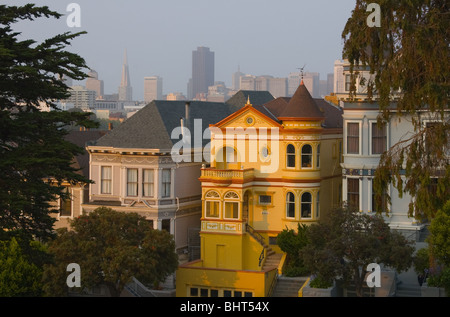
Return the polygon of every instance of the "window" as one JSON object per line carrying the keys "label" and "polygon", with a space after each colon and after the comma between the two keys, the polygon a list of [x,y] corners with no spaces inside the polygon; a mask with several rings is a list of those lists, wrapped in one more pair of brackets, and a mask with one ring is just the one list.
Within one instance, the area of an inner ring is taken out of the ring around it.
{"label": "window", "polygon": [[210,296],[213,297],[218,297],[219,295],[219,294],[218,290],[214,289],[211,289],[210,292]]}
{"label": "window", "polygon": [[225,218],[236,219],[238,218],[239,203],[237,202],[225,202]]}
{"label": "window", "polygon": [[346,74],[345,77],[345,91],[350,91],[351,83],[351,76],[350,74]]}
{"label": "window", "polygon": [[372,122],[371,126],[372,136],[372,154],[381,154],[385,151],[387,146],[386,127],[379,128],[376,122]]}
{"label": "window", "polygon": [[350,154],[359,154],[359,123],[347,123],[347,153]]}
{"label": "window", "polygon": [[318,219],[320,215],[320,192],[317,193],[316,204],[316,213],[315,218]]}
{"label": "window", "polygon": [[302,194],[301,199],[301,217],[304,218],[311,218],[312,201],[312,197],[311,193],[307,192],[306,192]]}
{"label": "window", "polygon": [[200,297],[208,297],[208,289],[202,288],[200,290]]}
{"label": "window", "polygon": [[311,168],[312,166],[312,146],[308,144],[307,144],[303,146],[301,152],[301,164],[302,168]]}
{"label": "window", "polygon": [[170,233],[171,232],[170,227],[170,221],[171,223],[170,219],[162,219],[161,224],[161,230],[164,230]]}
{"label": "window", "polygon": [[161,193],[163,198],[170,197],[171,195],[171,170],[169,169],[163,169],[162,172],[162,193]]}
{"label": "window", "polygon": [[[60,216],[67,217],[73,216],[72,215],[72,201],[70,196],[66,197],[61,197],[60,200]],[[66,195],[70,195],[70,192],[68,187],[65,187],[64,191]]]}
{"label": "window", "polygon": [[372,211],[375,212],[383,212],[387,211],[385,209],[386,199],[387,201],[386,193],[383,193],[381,196],[381,200],[378,200],[378,204],[382,204],[377,206],[376,195],[376,193],[373,184],[373,178],[372,181],[372,202],[371,200],[372,206]]}
{"label": "window", "polygon": [[270,205],[271,203],[271,198],[273,198],[269,195],[259,195],[259,204],[264,205]]}
{"label": "window", "polygon": [[233,199],[239,199],[239,195],[234,192],[227,192],[224,196],[225,200],[224,205],[225,210],[224,214],[224,218],[233,219],[238,219],[239,217],[239,202],[237,201],[228,201],[226,200]]}
{"label": "window", "polygon": [[190,288],[190,296],[194,297],[198,297],[199,294],[198,289],[199,288]]}
{"label": "window", "polygon": [[127,169],[127,196],[137,196],[138,190],[138,169]]}
{"label": "window", "polygon": [[112,170],[111,166],[105,166],[101,167],[101,193],[104,194],[111,194],[112,176]]}
{"label": "window", "polygon": [[293,193],[292,192],[288,192],[286,198],[286,217],[289,218],[295,218],[295,197]]}
{"label": "window", "polygon": [[359,209],[359,179],[357,178],[348,178],[347,181],[347,202],[349,206],[354,207]]}
{"label": "window", "polygon": [[219,201],[206,201],[205,204],[205,211],[206,217],[217,218],[219,217]]}
{"label": "window", "polygon": [[290,143],[287,147],[286,153],[287,157],[286,166],[289,167],[295,167],[295,147],[291,144]]}
{"label": "window", "polygon": [[319,144],[317,147],[316,163],[316,167],[319,168],[320,166],[320,149],[321,145]]}
{"label": "window", "polygon": [[144,197],[153,197],[154,195],[154,171],[150,169],[144,169],[143,172],[143,178],[142,183],[143,181],[142,187],[143,193],[142,193]]}

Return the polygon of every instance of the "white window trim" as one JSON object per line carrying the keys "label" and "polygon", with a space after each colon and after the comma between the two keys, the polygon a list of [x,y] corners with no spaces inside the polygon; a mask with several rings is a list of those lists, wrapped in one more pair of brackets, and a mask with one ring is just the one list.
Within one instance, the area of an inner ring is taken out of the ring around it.
{"label": "white window trim", "polygon": [[[98,194],[101,195],[108,196],[113,195],[114,191],[114,166],[110,165],[99,165],[99,175],[100,185],[98,189]],[[111,169],[111,192],[109,193],[103,193],[102,190],[102,181],[103,183],[102,175],[102,171],[103,167],[110,167]]]}
{"label": "white window trim", "polygon": [[[144,167],[138,172],[139,174],[138,178],[139,177],[141,177],[141,182],[140,182],[142,189],[141,187],[141,191],[138,191],[138,196],[143,198],[146,199],[152,199],[156,198],[157,194],[156,193],[157,185],[156,187],[156,182],[157,176],[156,178],[157,170],[154,168],[150,168]],[[153,195],[151,196],[145,196],[143,191],[144,187],[144,172],[145,170],[149,170],[153,171]]]}
{"label": "white window trim", "polygon": [[[220,219],[222,210],[221,212],[222,207],[221,204],[221,200],[219,199],[207,199],[206,201],[205,199],[204,210],[205,219]],[[219,204],[218,209],[218,216],[216,217],[207,216],[207,203],[209,202],[217,202]]]}
{"label": "white window trim", "polygon": [[[223,211],[223,219],[228,220],[239,220],[240,218],[241,210],[240,201],[237,200],[227,199],[223,201],[223,207],[222,205]],[[227,218],[226,215],[226,203],[236,203],[238,206],[238,213],[237,218]]]}
{"label": "white window trim", "polygon": [[[362,121],[360,120],[345,120],[343,144],[344,150],[344,155],[351,156],[358,156],[362,155]],[[358,123],[359,127],[359,152],[357,153],[348,153],[347,145],[348,141],[347,139],[348,133],[348,123]]]}
{"label": "white window trim", "polygon": [[342,191],[343,191],[343,201],[347,202],[348,204],[348,179],[359,179],[359,211],[361,211],[363,210],[362,193],[362,184],[363,186],[362,177],[360,176],[346,176],[344,184]]}
{"label": "white window trim", "polygon": [[[377,120],[368,119],[369,129],[369,142],[368,140],[369,148],[369,154],[370,156],[381,157],[381,154],[373,154],[372,151],[372,125],[373,123],[377,123]],[[390,147],[389,141],[390,137],[389,130],[389,123],[386,123],[385,127],[386,131],[386,147],[385,151],[387,151]]]}

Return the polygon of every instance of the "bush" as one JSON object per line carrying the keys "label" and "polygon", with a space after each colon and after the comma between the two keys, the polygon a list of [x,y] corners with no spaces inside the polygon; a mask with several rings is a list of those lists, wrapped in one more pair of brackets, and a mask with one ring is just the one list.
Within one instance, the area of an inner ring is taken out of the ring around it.
{"label": "bush", "polygon": [[328,288],[333,286],[333,282],[323,278],[320,276],[318,276],[313,279],[312,279],[310,283],[310,287],[315,288],[327,289]]}
{"label": "bush", "polygon": [[427,268],[428,270],[430,262],[429,253],[429,249],[427,248],[422,248],[417,251],[416,254],[413,259],[414,271],[415,269],[416,274],[420,275],[424,275]]}

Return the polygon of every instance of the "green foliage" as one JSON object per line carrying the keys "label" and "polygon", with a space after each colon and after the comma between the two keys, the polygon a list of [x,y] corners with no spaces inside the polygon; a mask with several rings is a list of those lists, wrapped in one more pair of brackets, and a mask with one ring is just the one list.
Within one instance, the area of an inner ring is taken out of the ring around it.
{"label": "green foliage", "polygon": [[333,286],[333,282],[325,279],[323,277],[319,276],[318,276],[311,280],[311,281],[309,285],[313,288],[317,288],[326,289],[332,286]]}
{"label": "green foliage", "polygon": [[302,259],[300,256],[300,251],[308,242],[307,235],[306,235],[308,228],[306,225],[302,225],[298,224],[298,228],[296,233],[293,229],[285,229],[277,235],[277,243],[281,250],[287,253],[287,262],[283,270],[283,274],[287,276],[303,276],[309,274],[309,271],[305,267]]}
{"label": "green foliage", "polygon": [[91,213],[76,218],[71,224],[72,230],[63,229],[58,232],[58,237],[49,245],[49,251],[54,257],[54,264],[46,266],[44,276],[46,294],[53,296],[63,296],[67,294],[66,278],[68,274],[65,270],[69,263],[79,263],[81,270],[81,287],[80,292],[101,285],[106,285],[113,296],[119,296],[125,285],[130,282],[133,277],[148,285],[156,285],[164,280],[176,270],[178,263],[178,258],[175,252],[175,244],[172,236],[165,231],[154,230],[145,218],[135,213],[118,212],[102,206]]}
{"label": "green foliage", "polygon": [[[409,215],[421,219],[432,219],[435,213],[450,196],[450,165],[448,154],[450,150],[450,125],[448,107],[450,68],[449,47],[450,21],[448,17],[449,5],[448,0],[402,0],[398,1],[382,0],[357,0],[355,8],[342,33],[344,41],[343,57],[349,60],[354,81],[357,74],[357,65],[367,65],[375,76],[374,80],[366,83],[370,92],[376,90],[381,113],[379,119],[380,125],[392,119],[404,119],[408,115],[414,127],[413,133],[401,140],[382,155],[375,177],[376,200],[381,203],[381,195],[386,192],[389,184],[393,184],[401,194],[408,193],[414,198],[409,207]],[[381,11],[381,27],[367,27],[366,20],[369,13],[365,11],[369,3],[379,3]],[[431,126],[424,126],[425,113],[434,124]],[[350,98],[354,98],[356,86],[351,84]],[[393,97],[393,91],[402,93]]]}
{"label": "green foliage", "polygon": [[427,240],[429,244],[431,253],[436,261],[441,264],[446,266],[450,268],[450,200],[446,202],[443,208],[438,211],[435,218],[431,222],[429,229],[430,231],[430,235]]}
{"label": "green foliage", "polygon": [[429,250],[428,248],[422,248],[417,251],[413,259],[414,269],[417,275],[425,275],[425,271],[429,269],[430,265],[430,261]]}
{"label": "green foliage", "polygon": [[[0,297],[21,297],[40,296],[42,288],[41,280],[42,274],[42,268],[32,262],[30,258],[26,255],[16,239],[14,238],[4,241],[0,241]],[[30,245],[30,248],[39,251],[42,247],[39,243],[35,242]]]}
{"label": "green foliage", "polygon": [[[62,180],[74,183],[89,183],[71,165],[74,156],[82,153],[83,149],[63,139],[67,133],[64,127],[74,125],[97,127],[96,123],[90,121],[88,113],[72,113],[59,110],[54,102],[69,96],[68,88],[60,78],[64,76],[79,80],[88,76],[82,71],[86,66],[84,60],[77,55],[63,50],[68,44],[81,33],[72,34],[68,33],[57,35],[40,43],[30,40],[19,40],[19,33],[13,31],[13,24],[21,20],[32,20],[43,17],[50,18],[58,18],[62,16],[44,7],[36,7],[32,3],[21,7],[0,5],[0,168],[2,175],[0,182],[0,232],[27,234],[30,240],[34,238],[45,240],[53,236],[52,230],[54,219],[51,215],[51,202],[59,197],[68,198],[61,184]],[[54,111],[44,112],[39,109],[41,105],[48,105]]]}
{"label": "green foliage", "polygon": [[362,287],[366,270],[368,264],[373,263],[383,264],[388,267],[394,268],[399,272],[406,270],[411,266],[414,249],[406,239],[399,233],[390,229],[381,216],[362,214],[355,210],[344,208],[332,210],[329,217],[320,223],[311,225],[308,230],[307,235],[310,242],[299,252],[305,265],[313,274],[318,276],[324,281],[329,283],[339,276],[345,284],[353,281],[358,295],[362,297]]}

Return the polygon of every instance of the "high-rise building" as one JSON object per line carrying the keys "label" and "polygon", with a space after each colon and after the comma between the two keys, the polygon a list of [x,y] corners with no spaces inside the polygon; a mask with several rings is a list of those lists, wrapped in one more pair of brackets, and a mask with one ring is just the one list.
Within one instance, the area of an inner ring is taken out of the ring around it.
{"label": "high-rise building", "polygon": [[240,89],[240,78],[245,75],[245,74],[240,71],[240,66],[238,66],[238,68],[237,72],[233,73],[232,76],[232,90],[234,90],[236,91]]}
{"label": "high-rise building", "polygon": [[145,77],[144,80],[144,99],[145,103],[148,103],[154,100],[161,100],[163,96],[162,91],[163,80],[161,77],[157,76],[153,76],[151,77]]}
{"label": "high-rise building", "polygon": [[198,47],[196,51],[193,51],[192,56],[192,97],[195,98],[199,94],[206,94],[208,91],[208,87],[214,85],[214,52],[210,51],[209,47]]}
{"label": "high-rise building", "polygon": [[71,104],[75,108],[79,108],[85,110],[94,109],[95,99],[96,95],[95,91],[86,89],[85,87],[79,86],[72,86],[70,90],[70,97],[66,99],[61,101],[65,106],[66,108],[69,107],[67,104]]}
{"label": "high-rise building", "polygon": [[86,81],[86,89],[91,90],[96,92],[96,98],[98,99],[102,99],[104,95],[104,85],[103,81],[98,79],[98,74],[95,70],[91,69],[87,76],[89,76]]}
{"label": "high-rise building", "polygon": [[129,71],[127,59],[127,53],[125,49],[124,58],[124,62],[122,68],[122,74],[121,83],[119,89],[119,101],[132,101],[132,89],[129,75]]}

